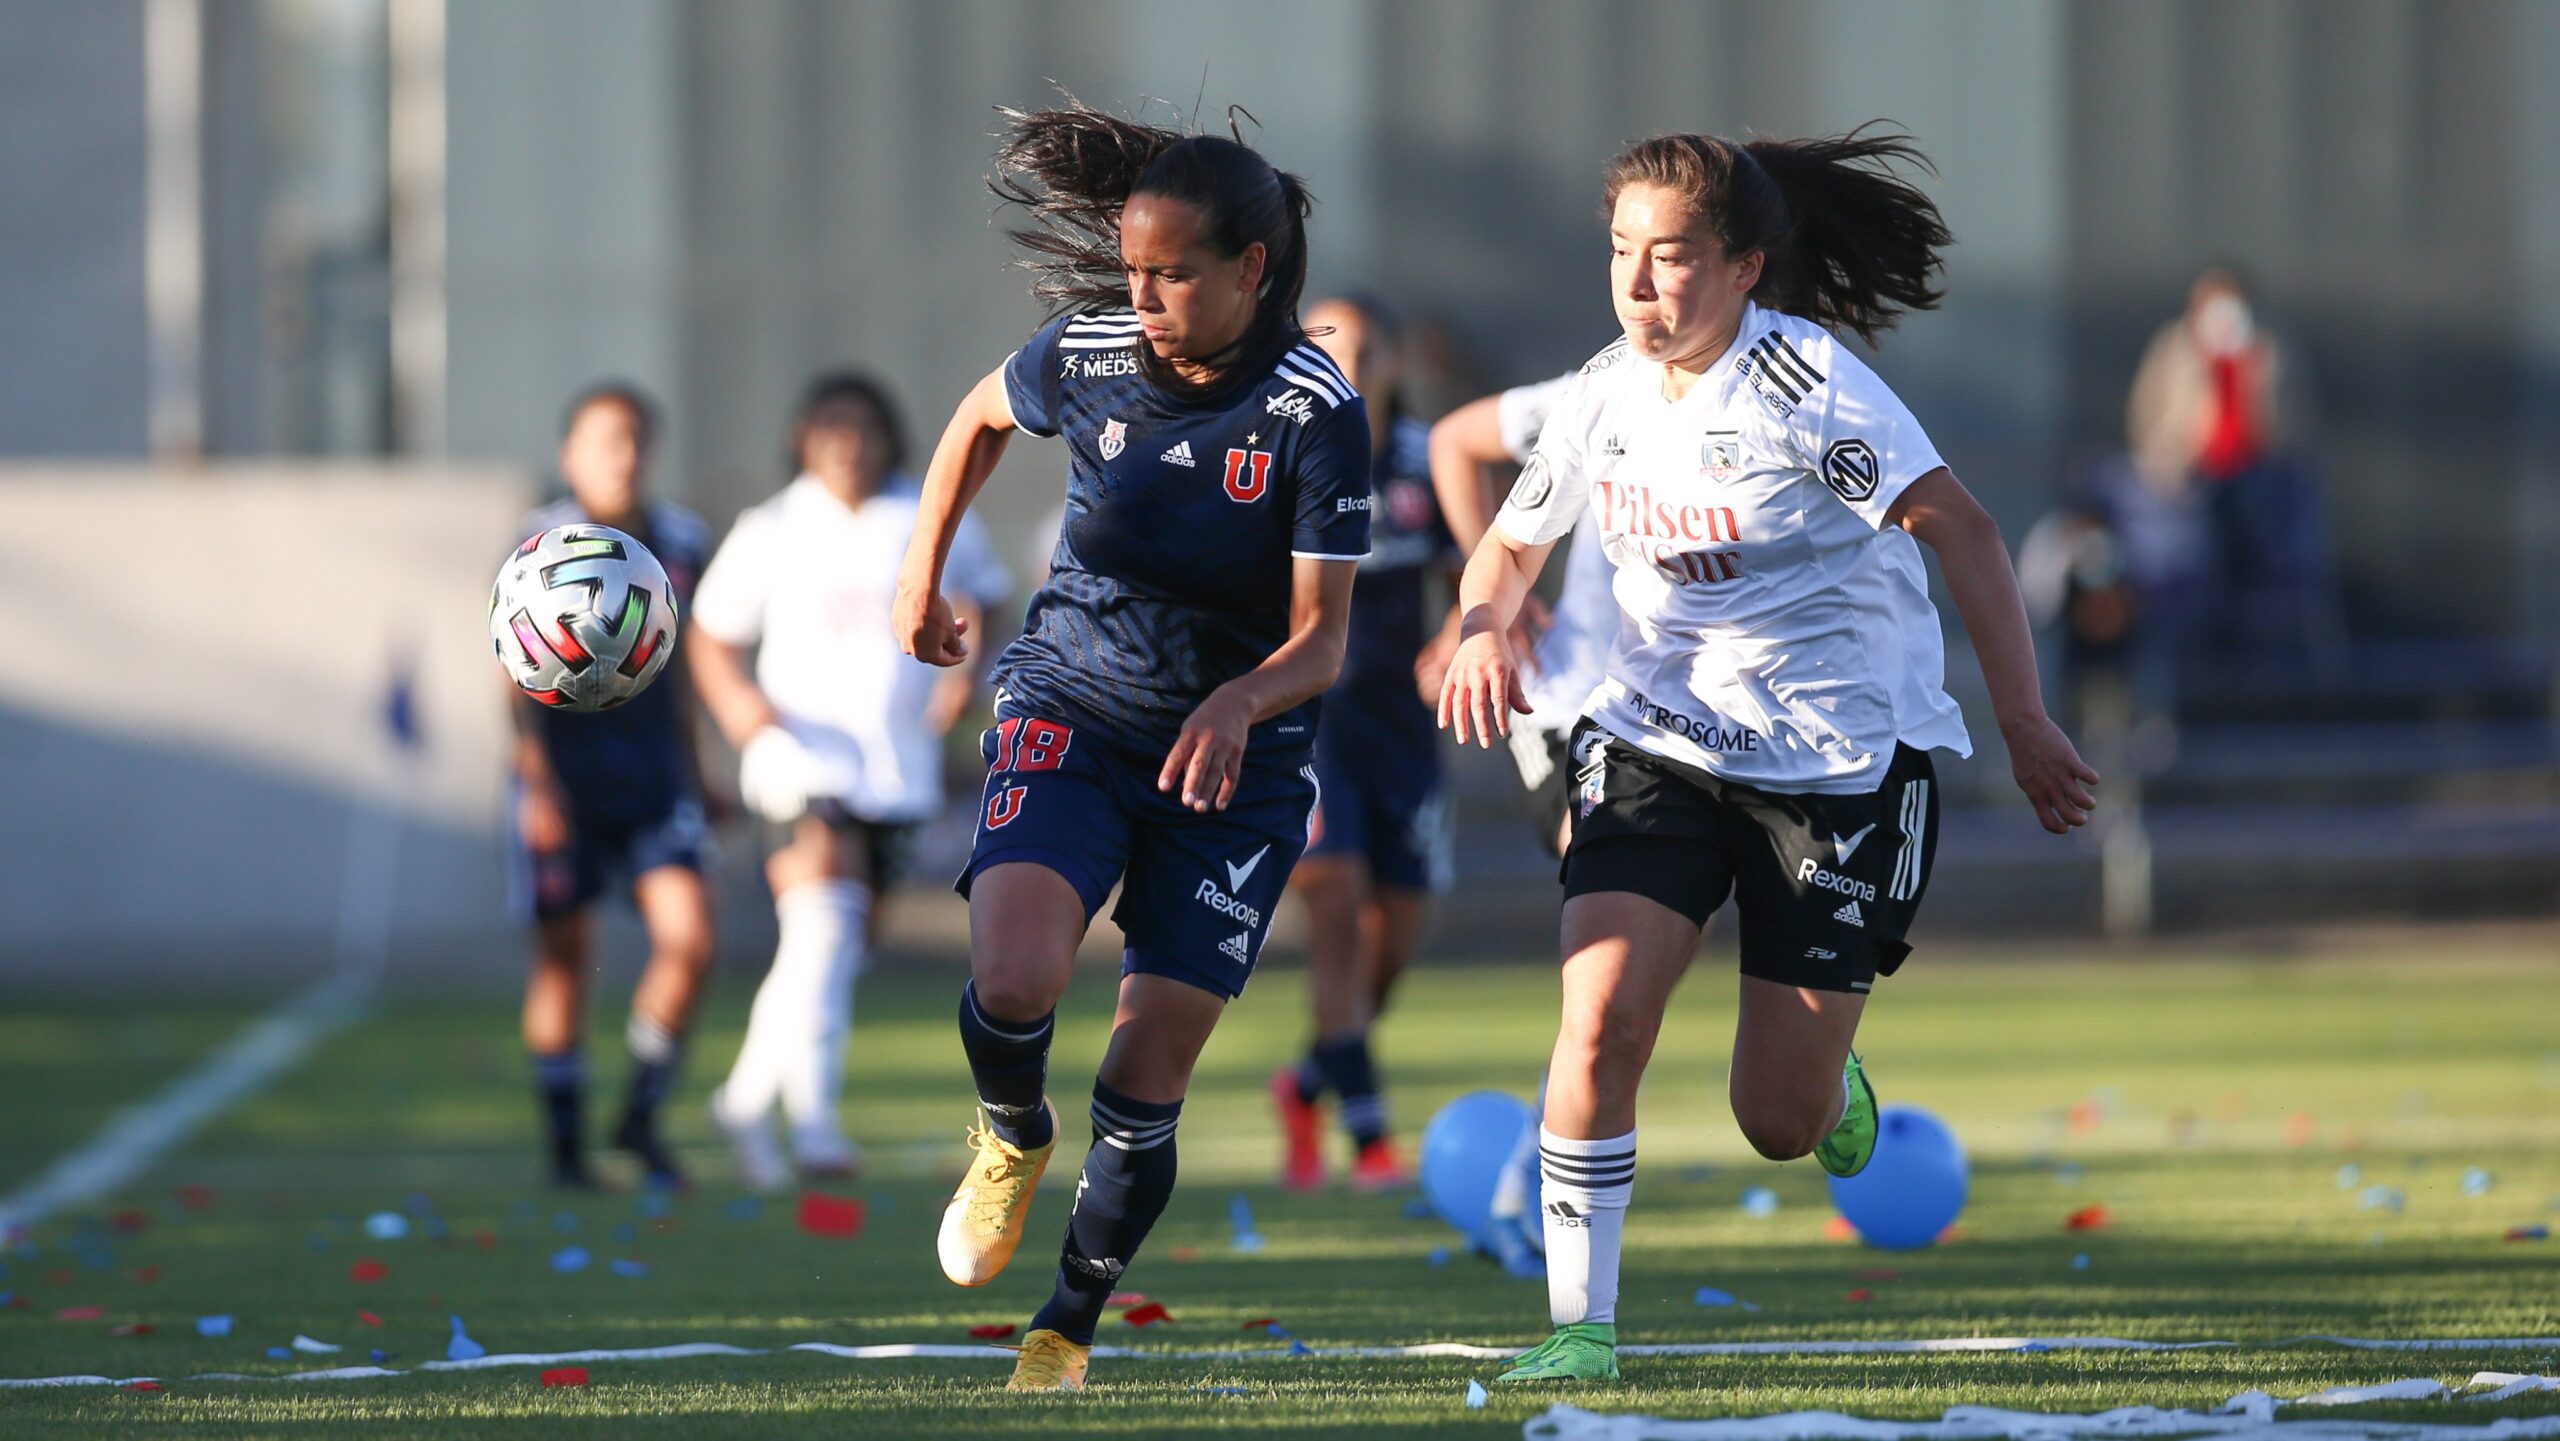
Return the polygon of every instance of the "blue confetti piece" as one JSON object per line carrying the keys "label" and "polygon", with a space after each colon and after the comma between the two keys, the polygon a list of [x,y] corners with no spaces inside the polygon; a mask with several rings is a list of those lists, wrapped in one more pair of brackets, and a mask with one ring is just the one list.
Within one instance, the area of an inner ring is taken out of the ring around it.
{"label": "blue confetti piece", "polygon": [[486,1355],[486,1348],[467,1335],[463,1318],[453,1314],[450,1318],[452,1331],[447,1350],[447,1359],[457,1361],[480,1359]]}
{"label": "blue confetti piece", "polygon": [[628,1245],[635,1243],[637,1238],[637,1228],[633,1223],[625,1222],[617,1225],[614,1230],[614,1238],[619,1244]]}
{"label": "blue confetti piece", "polygon": [[1464,1403],[1468,1409],[1483,1409],[1487,1404],[1489,1398],[1487,1390],[1480,1381],[1470,1380]]}
{"label": "blue confetti piece", "polygon": [[1426,1221],[1435,1219],[1435,1213],[1427,1200],[1417,1198],[1406,1201],[1400,1212],[1405,1219]]}
{"label": "blue confetti piece", "polygon": [[2388,1210],[2398,1214],[2405,1209],[2406,1200],[2405,1193],[2394,1187],[2376,1185],[2365,1188],[2358,1196],[2357,1205],[2360,1210]]}
{"label": "blue confetti piece", "polygon": [[510,1207],[510,1215],[512,1219],[529,1222],[537,1219],[538,1213],[537,1209],[531,1201],[526,1199],[519,1199]]}
{"label": "blue confetti piece", "polygon": [[1260,1233],[1248,1231],[1237,1233],[1232,1239],[1232,1248],[1239,1252],[1250,1254],[1259,1253],[1265,1249],[1266,1243],[1265,1239]]}
{"label": "blue confetti piece", "polygon": [[572,1213],[564,1211],[556,1214],[553,1219],[554,1229],[562,1234],[575,1234],[579,1227],[578,1218]]}
{"label": "blue confetti piece", "polygon": [[1757,1218],[1764,1218],[1773,1214],[1779,1209],[1779,1197],[1770,1188],[1754,1186],[1745,1190],[1739,1198],[1739,1206],[1745,1215]]}
{"label": "blue confetti piece", "polygon": [[2071,1264],[2073,1269],[2084,1271],[2090,1269],[2091,1259],[2088,1253],[2077,1253],[2072,1258]]}
{"label": "blue confetti piece", "polygon": [[672,1214],[674,1207],[673,1198],[663,1190],[654,1189],[643,1191],[636,1199],[636,1209],[643,1218],[658,1219]]}
{"label": "blue confetti piece", "polygon": [[2064,1186],[2077,1186],[2083,1178],[2083,1169],[2078,1163],[2064,1162],[2055,1166],[2053,1174],[2057,1183]]}
{"label": "blue confetti piece", "polygon": [[2350,1163],[2341,1166],[2336,1173],[2336,1185],[2340,1191],[2354,1190],[2360,1183],[2362,1174],[2360,1166]]}
{"label": "blue confetti piece", "polygon": [[1250,1394],[1249,1388],[1240,1386],[1206,1386],[1193,1388],[1204,1394],[1226,1396],[1245,1396]]}
{"label": "blue confetti piece", "polygon": [[1289,1354],[1293,1356],[1309,1356],[1314,1354],[1313,1350],[1301,1340],[1291,1337],[1289,1344]]}
{"label": "blue confetti piece", "polygon": [[1427,1264],[1435,1267],[1446,1266],[1452,1257],[1449,1247],[1441,1246],[1432,1249],[1425,1257]]}
{"label": "blue confetti piece", "polygon": [[556,1272],[566,1274],[582,1271],[590,1264],[591,1256],[585,1248],[573,1246],[557,1251],[550,1259],[550,1267]]}
{"label": "blue confetti piece", "polygon": [[409,1232],[409,1219],[398,1212],[384,1211],[370,1214],[364,1222],[364,1231],[369,1238],[377,1240],[393,1240],[405,1238]]}
{"label": "blue confetti piece", "polygon": [[722,1211],[726,1219],[737,1222],[755,1220],[760,1214],[763,1204],[758,1197],[748,1196],[730,1202]]}
{"label": "blue confetti piece", "polygon": [[1697,1290],[1693,1299],[1695,1304],[1701,1307],[1730,1307],[1738,1304],[1738,1298],[1731,1293],[1713,1287],[1702,1287]]}
{"label": "blue confetti piece", "polygon": [[1251,1232],[1256,1229],[1252,1210],[1247,1195],[1238,1192],[1231,1195],[1229,1211],[1232,1229],[1239,1233]]}
{"label": "blue confetti piece", "polygon": [[650,1267],[645,1263],[630,1258],[618,1258],[611,1262],[611,1269],[615,1275],[630,1278],[644,1277],[650,1273]]}
{"label": "blue confetti piece", "polygon": [[235,1318],[228,1314],[200,1316],[195,1323],[198,1335],[205,1337],[228,1337],[232,1332]]}
{"label": "blue confetti piece", "polygon": [[2020,1352],[2051,1352],[2054,1348],[2050,1343],[2042,1341],[2028,1341],[2019,1345],[2016,1350]]}
{"label": "blue confetti piece", "polygon": [[8,1308],[15,1300],[15,1292],[0,1292],[0,1308]]}
{"label": "blue confetti piece", "polygon": [[2487,1195],[2494,1186],[2493,1176],[2483,1168],[2475,1166],[2466,1169],[2461,1176],[2460,1184],[2463,1195],[2476,1198]]}
{"label": "blue confetti piece", "polygon": [[430,1215],[423,1223],[423,1228],[426,1235],[431,1241],[443,1241],[449,1239],[451,1233],[449,1225],[440,1217]]}
{"label": "blue confetti piece", "polygon": [[432,1198],[425,1192],[412,1192],[404,1200],[404,1207],[413,1218],[422,1221],[437,1212]]}
{"label": "blue confetti piece", "polygon": [[379,1348],[373,1348],[368,1353],[370,1361],[375,1364],[383,1364],[395,1358],[397,1353],[390,1352]]}
{"label": "blue confetti piece", "polygon": [[270,1359],[283,1360],[290,1359],[292,1353],[288,1348],[280,1346],[272,1346],[267,1349],[267,1355]]}

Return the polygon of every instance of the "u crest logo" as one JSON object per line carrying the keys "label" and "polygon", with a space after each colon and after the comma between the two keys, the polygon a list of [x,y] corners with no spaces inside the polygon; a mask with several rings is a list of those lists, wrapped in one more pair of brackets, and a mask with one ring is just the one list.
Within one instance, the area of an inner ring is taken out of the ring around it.
{"label": "u crest logo", "polygon": [[1260,499],[1267,491],[1273,457],[1271,452],[1258,450],[1230,449],[1225,452],[1224,487],[1231,499],[1240,503],[1249,503]]}
{"label": "u crest logo", "polygon": [[988,829],[1003,828],[1020,815],[1028,787],[1016,785],[1001,788],[990,795],[985,814],[985,824]]}

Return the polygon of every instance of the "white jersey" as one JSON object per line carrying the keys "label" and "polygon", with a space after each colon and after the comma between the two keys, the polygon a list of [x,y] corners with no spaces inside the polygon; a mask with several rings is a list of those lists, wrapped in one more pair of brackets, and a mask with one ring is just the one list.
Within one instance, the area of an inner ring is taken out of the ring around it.
{"label": "white jersey", "polygon": [[[1611,568],[1603,553],[1596,522],[1588,513],[1575,526],[1568,544],[1563,584],[1547,630],[1538,639],[1524,687],[1532,712],[1521,721],[1534,731],[1555,732],[1571,729],[1602,679],[1606,657],[1618,625],[1617,605],[1610,591]],[[1534,453],[1541,431],[1577,374],[1568,374],[1504,391],[1498,396],[1496,410],[1501,443],[1514,461],[1525,465]]]}
{"label": "white jersey", "polygon": [[[705,634],[731,646],[760,646],[755,676],[786,728],[803,744],[819,771],[814,793],[834,797],[866,821],[899,822],[923,819],[938,811],[942,797],[939,739],[925,723],[929,696],[940,671],[901,652],[890,620],[898,575],[916,520],[920,492],[911,478],[902,476],[858,508],[849,508],[813,478],[804,476],[741,515],[700,581],[690,622]],[[979,525],[964,517],[946,568],[946,590],[992,607],[1011,591],[1011,577]]]}
{"label": "white jersey", "polygon": [[1943,690],[1943,641],[1916,542],[1883,521],[1905,487],[1943,464],[1917,421],[1862,361],[1814,323],[1747,304],[1736,341],[1679,402],[1662,397],[1662,367],[1636,358],[1623,340],[1596,355],[1566,391],[1495,525],[1520,544],[1542,544],[1564,535],[1589,511],[1599,527],[1622,620],[1589,714],[1603,727],[1637,747],[1744,784],[1772,790],[1859,793],[1878,786],[1897,742],[1970,753],[1960,712]]}

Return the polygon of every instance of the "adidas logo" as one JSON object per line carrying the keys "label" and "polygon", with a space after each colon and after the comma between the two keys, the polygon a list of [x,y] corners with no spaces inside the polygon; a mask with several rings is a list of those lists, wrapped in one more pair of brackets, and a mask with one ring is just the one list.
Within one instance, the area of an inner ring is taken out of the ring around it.
{"label": "adidas logo", "polygon": [[1863,928],[1864,924],[1863,916],[1859,901],[1852,900],[1831,915],[1833,920]]}
{"label": "adidas logo", "polygon": [[1166,451],[1160,458],[1162,462],[1190,468],[1195,466],[1195,461],[1189,442],[1185,440]]}
{"label": "adidas logo", "polygon": [[1250,938],[1249,933],[1238,933],[1222,944],[1219,949],[1223,954],[1240,963],[1250,963],[1251,959]]}
{"label": "adidas logo", "polygon": [[1588,1218],[1569,1202],[1559,1200],[1547,1203],[1544,1210],[1563,1228],[1587,1228],[1589,1224]]}

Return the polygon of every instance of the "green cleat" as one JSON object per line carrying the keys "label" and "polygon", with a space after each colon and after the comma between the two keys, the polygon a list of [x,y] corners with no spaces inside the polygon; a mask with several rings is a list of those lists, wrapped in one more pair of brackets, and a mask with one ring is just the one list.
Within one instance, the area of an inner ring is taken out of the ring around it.
{"label": "green cleat", "polygon": [[1831,1175],[1844,1178],[1858,1175],[1871,1160],[1877,1141],[1877,1105],[1872,1087],[1866,1079],[1860,1057],[1852,1049],[1843,1067],[1843,1083],[1847,1098],[1840,1121],[1815,1150],[1819,1162]]}
{"label": "green cleat", "polygon": [[1564,1381],[1617,1381],[1622,1378],[1615,1357],[1615,1329],[1613,1324],[1579,1323],[1560,1326],[1549,1339],[1512,1360],[1510,1368],[1495,1378],[1495,1384]]}

